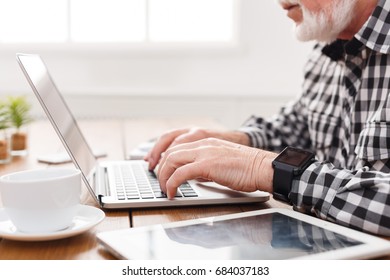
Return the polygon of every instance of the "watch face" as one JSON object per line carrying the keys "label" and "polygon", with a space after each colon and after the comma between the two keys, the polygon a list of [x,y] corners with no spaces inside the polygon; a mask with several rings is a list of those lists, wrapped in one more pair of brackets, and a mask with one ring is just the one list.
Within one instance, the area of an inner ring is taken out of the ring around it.
{"label": "watch face", "polygon": [[279,162],[298,167],[302,166],[306,161],[312,157],[312,153],[303,150],[291,148],[292,147],[288,147],[278,156],[276,160]]}

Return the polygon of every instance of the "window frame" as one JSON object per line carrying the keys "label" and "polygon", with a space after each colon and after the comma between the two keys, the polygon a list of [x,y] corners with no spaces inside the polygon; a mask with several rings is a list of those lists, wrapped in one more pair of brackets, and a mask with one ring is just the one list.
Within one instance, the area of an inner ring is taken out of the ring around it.
{"label": "window frame", "polygon": [[231,41],[221,42],[196,41],[176,42],[156,42],[147,40],[140,42],[93,42],[89,43],[81,42],[71,42],[69,34],[67,41],[55,43],[50,42],[34,43],[36,42],[23,43],[19,42],[15,43],[4,42],[0,42],[0,54],[18,53],[40,53],[51,54],[74,55],[129,55],[152,54],[162,54],[166,55],[173,54],[177,55],[184,54],[211,54],[222,54],[236,52],[242,50],[242,17],[241,10],[242,0],[233,0],[234,9],[233,22],[233,36]]}

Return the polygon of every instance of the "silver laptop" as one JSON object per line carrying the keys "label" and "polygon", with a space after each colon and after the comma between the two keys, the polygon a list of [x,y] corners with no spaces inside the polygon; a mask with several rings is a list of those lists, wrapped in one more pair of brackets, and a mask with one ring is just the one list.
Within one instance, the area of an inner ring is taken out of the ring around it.
{"label": "silver laptop", "polygon": [[29,83],[73,162],[77,168],[81,170],[83,180],[91,194],[102,208],[133,208],[217,204],[265,202],[270,198],[268,193],[259,191],[250,193],[237,192],[213,183],[201,183],[194,180],[181,185],[174,199],[170,200],[162,193],[157,179],[153,172],[148,171],[146,162],[142,160],[104,161],[97,161],[79,127],[76,120],[56,86],[40,56],[33,54],[17,54],[16,58]]}

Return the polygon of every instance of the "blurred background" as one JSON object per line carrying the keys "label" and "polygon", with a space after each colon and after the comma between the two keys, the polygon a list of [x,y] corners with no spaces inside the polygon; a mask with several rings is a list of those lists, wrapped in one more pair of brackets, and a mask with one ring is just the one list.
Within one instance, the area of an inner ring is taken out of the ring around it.
{"label": "blurred background", "polygon": [[268,116],[278,111],[279,107],[299,94],[303,76],[303,66],[313,43],[300,43],[295,39],[292,29],[293,25],[275,0],[0,0],[0,97],[12,95],[27,95],[33,106],[32,113],[35,118],[43,117],[44,113],[37,102],[15,59],[15,53],[38,53],[45,61],[57,86],[78,118],[107,118],[116,117],[125,118],[202,116],[211,118],[232,129],[238,126],[253,114]]}

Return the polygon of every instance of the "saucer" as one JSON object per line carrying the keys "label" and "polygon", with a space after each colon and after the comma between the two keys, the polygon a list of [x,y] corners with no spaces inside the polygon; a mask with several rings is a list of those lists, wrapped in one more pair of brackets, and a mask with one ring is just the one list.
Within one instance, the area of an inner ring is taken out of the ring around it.
{"label": "saucer", "polygon": [[22,232],[18,231],[10,220],[3,208],[0,208],[0,238],[12,240],[25,241],[43,241],[59,239],[70,237],[84,232],[88,230],[93,227],[99,223],[104,219],[105,215],[103,211],[95,207],[84,205],[80,205],[80,208],[76,216],[73,220],[71,225],[67,228],[62,230],[52,232],[34,233],[30,233]]}

